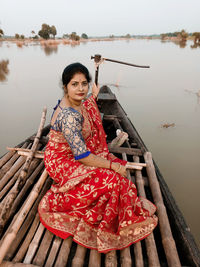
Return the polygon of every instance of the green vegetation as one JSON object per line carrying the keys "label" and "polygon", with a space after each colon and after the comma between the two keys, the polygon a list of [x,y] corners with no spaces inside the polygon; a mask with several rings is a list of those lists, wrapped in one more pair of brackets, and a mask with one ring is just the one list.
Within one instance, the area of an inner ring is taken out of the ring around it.
{"label": "green vegetation", "polygon": [[55,39],[56,34],[57,36],[57,31],[55,26],[54,25],[50,26],[47,24],[42,24],[42,28],[41,29],[38,33],[38,35],[44,39],[48,39],[52,36]]}
{"label": "green vegetation", "polygon": [[82,33],[81,38],[86,39],[88,39],[88,37],[86,33]]}
{"label": "green vegetation", "polygon": [[3,30],[0,28],[0,39],[4,34]]}
{"label": "green vegetation", "polygon": [[200,44],[200,32],[195,32],[191,35],[194,37],[194,44]]}
{"label": "green vegetation", "polygon": [[77,32],[73,32],[69,35],[69,39],[75,41],[79,41],[80,40],[80,36],[75,33]]}
{"label": "green vegetation", "polygon": [[26,37],[22,34],[23,35],[19,35],[17,32],[15,35],[16,40],[17,39],[24,39]]}

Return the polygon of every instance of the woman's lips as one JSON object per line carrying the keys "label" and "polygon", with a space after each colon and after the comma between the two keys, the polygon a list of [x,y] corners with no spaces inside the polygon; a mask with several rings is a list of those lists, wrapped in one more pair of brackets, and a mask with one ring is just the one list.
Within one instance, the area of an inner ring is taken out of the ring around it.
{"label": "woman's lips", "polygon": [[80,93],[76,95],[83,96],[84,96],[84,93]]}

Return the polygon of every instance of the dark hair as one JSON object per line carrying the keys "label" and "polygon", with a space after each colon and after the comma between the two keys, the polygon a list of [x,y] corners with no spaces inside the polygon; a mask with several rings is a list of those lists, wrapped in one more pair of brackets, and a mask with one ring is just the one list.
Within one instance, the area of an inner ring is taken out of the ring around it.
{"label": "dark hair", "polygon": [[80,73],[84,74],[86,79],[89,84],[91,80],[91,77],[88,70],[85,66],[80,63],[76,62],[78,63],[73,63],[69,65],[66,67],[65,68],[62,75],[62,81],[63,85],[67,86],[68,84],[71,80],[75,74]]}

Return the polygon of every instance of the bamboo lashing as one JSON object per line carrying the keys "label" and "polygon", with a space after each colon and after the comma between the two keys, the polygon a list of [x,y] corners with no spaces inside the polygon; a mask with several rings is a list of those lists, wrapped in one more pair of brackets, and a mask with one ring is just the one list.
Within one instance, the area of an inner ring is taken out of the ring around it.
{"label": "bamboo lashing", "polygon": [[151,154],[150,152],[145,152],[144,155],[145,162],[147,163],[147,167],[146,168],[149,179],[149,184],[151,188],[152,193],[155,204],[157,206],[157,210],[159,221],[160,230],[164,249],[169,267],[180,267],[181,265],[179,258],[174,240],[172,235],[168,217],[166,211],[166,209],[164,205],[160,188],[155,171]]}
{"label": "bamboo lashing", "polygon": [[[156,267],[160,266],[160,264],[157,251],[153,233],[151,233],[145,240],[146,247],[148,259],[148,266],[151,267]],[[144,184],[141,171],[136,171],[136,184],[139,196],[146,198],[146,194],[144,188]],[[142,258],[141,260],[141,252],[142,254],[141,247],[138,246],[140,245],[135,244],[134,249],[134,251],[136,255],[135,260],[136,258],[136,267],[141,267],[144,265],[143,260]],[[139,161],[139,157],[135,156],[134,158],[133,156],[133,160],[138,163]]]}
{"label": "bamboo lashing", "polygon": [[34,187],[26,201],[18,216],[14,222],[10,230],[5,237],[1,245],[0,250],[0,265],[5,255],[16,236],[18,231],[22,224],[28,212],[32,206],[34,202],[38,196],[41,189],[48,175],[47,171],[45,169],[37,183]]}
{"label": "bamboo lashing", "polygon": [[30,154],[26,159],[23,169],[20,174],[13,188],[13,189],[12,193],[9,193],[6,199],[6,202],[2,204],[1,202],[1,206],[0,225],[0,234],[1,234],[6,223],[9,217],[11,208],[14,201],[17,195],[21,189],[24,184],[25,183],[28,170],[28,169],[33,158],[34,154],[37,149],[39,141],[39,139],[42,133],[42,130],[44,126],[46,115],[47,110],[46,107],[43,110],[41,119],[38,131],[32,147],[31,150]]}

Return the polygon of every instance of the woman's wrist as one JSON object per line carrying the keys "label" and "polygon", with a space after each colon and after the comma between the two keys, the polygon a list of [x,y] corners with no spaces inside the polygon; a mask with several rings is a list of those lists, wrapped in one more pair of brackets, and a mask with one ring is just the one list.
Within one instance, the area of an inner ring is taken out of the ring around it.
{"label": "woman's wrist", "polygon": [[117,162],[112,162],[111,169],[115,171],[115,172],[119,172],[121,168],[121,164]]}

